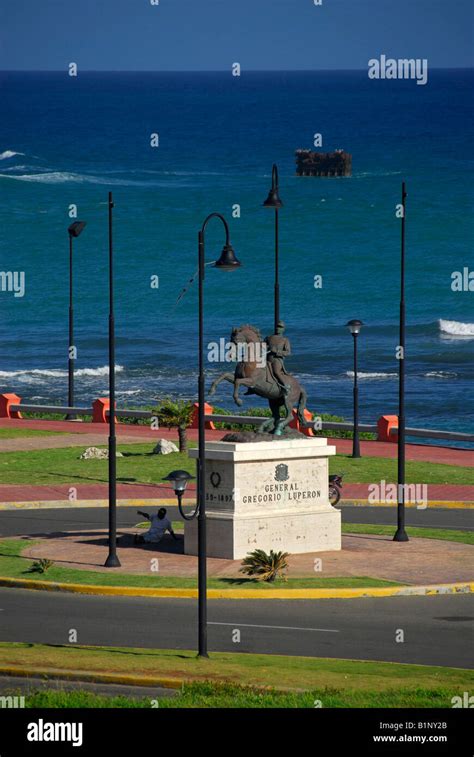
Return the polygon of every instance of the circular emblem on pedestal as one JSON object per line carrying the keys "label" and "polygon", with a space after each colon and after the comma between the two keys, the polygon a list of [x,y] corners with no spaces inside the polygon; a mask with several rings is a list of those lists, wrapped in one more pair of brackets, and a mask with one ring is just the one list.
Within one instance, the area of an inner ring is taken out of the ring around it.
{"label": "circular emblem on pedestal", "polygon": [[215,471],[211,473],[210,478],[211,483],[214,488],[218,488],[221,482],[221,476],[217,471],[216,473]]}

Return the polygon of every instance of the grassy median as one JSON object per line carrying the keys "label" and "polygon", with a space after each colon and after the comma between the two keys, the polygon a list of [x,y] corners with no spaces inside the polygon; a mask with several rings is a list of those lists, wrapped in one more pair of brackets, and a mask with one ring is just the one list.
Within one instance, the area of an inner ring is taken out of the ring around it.
{"label": "grassy median", "polygon": [[[163,588],[197,588],[197,577],[188,577],[160,576],[156,574],[111,574],[106,571],[101,572],[69,568],[53,565],[45,573],[29,572],[35,559],[22,556],[22,551],[36,541],[12,539],[0,542],[0,576],[50,582],[75,583],[98,586],[122,586],[158,589]],[[327,577],[291,578],[285,582],[280,580],[273,583],[263,582],[242,576],[233,578],[208,578],[207,586],[211,589],[258,589],[263,592],[277,588],[293,589],[308,588],[330,588],[387,587],[404,585],[399,582],[395,582],[363,576],[357,577]]]}
{"label": "grassy median", "polygon": [[[27,484],[31,485],[108,483],[108,460],[81,460],[80,455],[83,451],[81,447],[63,447],[65,448],[6,452],[0,452],[0,480],[6,484]],[[141,484],[157,484],[173,469],[184,469],[195,475],[195,462],[185,454],[175,453],[164,456],[152,454],[153,443],[141,444],[118,445],[118,449],[124,456],[117,459],[117,481]],[[371,483],[378,481],[397,482],[397,459],[370,457],[354,459],[345,455],[338,455],[329,459],[330,472],[344,474],[344,482]],[[406,461],[406,483],[447,484],[474,484],[474,468],[418,461]]]}
{"label": "grassy median", "polygon": [[[474,545],[474,532],[439,528],[415,527],[410,526],[406,528],[407,535],[411,538],[424,538],[441,540]],[[364,534],[388,536],[393,536],[396,524],[392,525],[342,523],[341,529],[342,533],[353,534]]]}
{"label": "grassy median", "polygon": [[[64,675],[64,671],[74,671],[75,675],[92,676],[96,673],[140,677],[145,685],[158,686],[160,677],[185,682],[184,687],[179,689],[176,696],[159,700],[160,707],[451,707],[451,698],[472,689],[474,682],[474,671],[452,668],[381,662],[238,653],[211,653],[208,660],[198,659],[193,651],[159,650],[131,648],[60,646],[20,643],[0,643],[0,667],[19,667],[32,674],[39,669],[51,677]],[[59,707],[152,706],[149,699],[106,698],[82,692],[40,691],[32,698],[27,696],[27,706]]]}

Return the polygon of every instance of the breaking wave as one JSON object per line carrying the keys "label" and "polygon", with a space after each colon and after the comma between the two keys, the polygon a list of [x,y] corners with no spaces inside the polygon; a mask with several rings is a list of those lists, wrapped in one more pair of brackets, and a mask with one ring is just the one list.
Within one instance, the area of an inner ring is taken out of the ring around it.
{"label": "breaking wave", "polygon": [[[374,372],[358,372],[358,379],[388,379],[395,378],[399,375],[396,373]],[[353,378],[355,373],[352,371],[346,371],[345,375],[348,377]]]}
{"label": "breaking wave", "polygon": [[474,337],[474,323],[468,323],[439,319],[439,328],[442,333],[452,336],[463,337]]}
{"label": "breaking wave", "polygon": [[[18,370],[14,371],[0,371],[0,380],[15,378],[21,381],[27,382],[32,379],[39,379],[43,377],[48,378],[63,378],[68,376],[67,370],[59,369],[33,369],[29,371]],[[105,376],[109,374],[109,366],[103,366],[96,368],[88,368],[78,369],[74,372],[76,377],[84,376],[95,377]],[[116,372],[120,372],[124,370],[124,366],[116,365]]]}
{"label": "breaking wave", "polygon": [[11,158],[17,155],[24,155],[24,153],[14,151],[10,150],[3,151],[5,152],[0,153],[0,160],[3,160]]}
{"label": "breaking wave", "polygon": [[457,378],[458,374],[454,372],[446,371],[431,371],[424,374],[427,378],[451,379]]}
{"label": "breaking wave", "polygon": [[5,178],[28,182],[33,182],[51,184],[59,184],[71,182],[80,183],[103,184],[121,184],[122,182],[115,180],[107,179],[90,175],[77,174],[72,172],[48,171],[48,172],[25,174],[16,175],[10,174],[0,174],[0,178]]}

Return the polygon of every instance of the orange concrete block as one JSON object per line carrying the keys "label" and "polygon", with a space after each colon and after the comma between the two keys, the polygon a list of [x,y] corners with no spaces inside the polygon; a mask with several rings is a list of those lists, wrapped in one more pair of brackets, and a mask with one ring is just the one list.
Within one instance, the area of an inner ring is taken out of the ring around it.
{"label": "orange concrete block", "polygon": [[[296,429],[305,435],[310,436],[315,436],[314,432],[312,427],[302,427],[298,419],[297,409],[293,407],[292,411],[293,415],[293,421],[289,424],[290,428]],[[306,421],[311,422],[313,419],[313,414],[305,408],[304,413],[304,417]]]}
{"label": "orange concrete block", "polygon": [[[190,428],[194,429],[198,428],[199,403],[195,402],[193,405],[193,414],[191,423]],[[214,407],[205,402],[204,407],[204,411],[205,415],[209,415],[213,413],[213,408]],[[205,421],[205,429],[215,430],[215,424],[210,421]]]}
{"label": "orange concrete block", "polygon": [[377,436],[377,441],[392,442],[398,442],[398,434],[392,434],[391,429],[398,429],[398,416],[394,415],[383,415],[378,419],[377,426],[378,433]]}
{"label": "orange concrete block", "polygon": [[11,410],[11,405],[17,405],[21,403],[21,397],[13,393],[5,393],[0,395],[0,417],[4,418],[8,418],[21,419],[22,417],[21,412]]}
{"label": "orange concrete block", "polygon": [[[108,423],[109,420],[106,414],[110,408],[110,401],[108,397],[104,398],[99,398],[95,400],[92,406],[93,412],[92,423]],[[115,419],[116,424],[118,419]]]}

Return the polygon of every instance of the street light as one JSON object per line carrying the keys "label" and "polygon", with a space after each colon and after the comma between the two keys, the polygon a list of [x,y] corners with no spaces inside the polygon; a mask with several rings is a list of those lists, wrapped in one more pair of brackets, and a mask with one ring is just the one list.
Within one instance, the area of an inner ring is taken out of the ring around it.
{"label": "street light", "polygon": [[198,506],[196,505],[195,511],[190,515],[185,514],[182,509],[182,498],[187,487],[187,482],[196,478],[184,470],[178,469],[169,473],[163,480],[171,482],[173,486],[173,488],[178,500],[178,507],[180,514],[183,518],[185,520],[189,521],[195,519],[198,513]]}
{"label": "street light", "polygon": [[210,220],[217,217],[224,225],[226,240],[219,259],[215,261],[212,267],[226,271],[233,271],[241,266],[235,255],[230,239],[229,227],[224,217],[218,213],[211,213],[205,220],[198,234],[199,286],[199,335],[198,340],[199,362],[198,395],[198,449],[197,472],[197,508],[198,538],[198,656],[203,657],[208,657],[207,648],[207,592],[206,535],[205,471],[205,395],[204,350],[203,310],[204,306],[203,289],[205,266],[205,231]]}
{"label": "street light", "polygon": [[274,208],[275,214],[275,272],[274,295],[274,333],[277,333],[277,326],[280,319],[279,308],[279,302],[280,298],[279,293],[279,216],[278,211],[284,205],[279,196],[278,177],[278,169],[276,164],[272,165],[272,185],[267,198],[263,204],[263,207]]}
{"label": "street light", "polygon": [[359,428],[358,411],[358,379],[357,356],[357,337],[360,332],[363,325],[362,321],[355,319],[349,321],[346,325],[353,337],[354,351],[354,377],[353,400],[353,447],[352,458],[360,458]]}
{"label": "street light", "polygon": [[115,417],[115,338],[114,315],[113,258],[113,240],[112,213],[114,205],[112,192],[108,193],[108,230],[109,252],[109,428],[108,451],[108,484],[109,504],[108,508],[109,530],[108,542],[109,546],[109,552],[104,566],[112,568],[121,566],[116,550],[116,440]]}
{"label": "street light", "polygon": [[[77,238],[82,232],[86,225],[85,221],[75,221],[68,227],[69,243],[69,338],[68,361],[68,406],[73,408],[74,402],[74,372],[75,350],[74,341],[73,308],[73,238]],[[76,420],[75,414],[68,414],[65,419],[68,420]]]}
{"label": "street light", "polygon": [[394,541],[405,542],[409,540],[405,527],[405,399],[405,328],[406,320],[405,297],[405,238],[406,194],[405,182],[402,182],[402,198],[401,237],[401,278],[399,355],[399,399],[398,432],[397,491],[397,530],[393,538]]}

